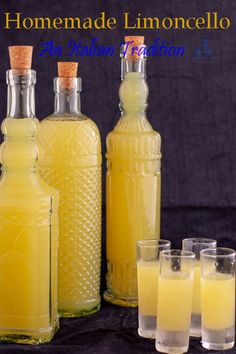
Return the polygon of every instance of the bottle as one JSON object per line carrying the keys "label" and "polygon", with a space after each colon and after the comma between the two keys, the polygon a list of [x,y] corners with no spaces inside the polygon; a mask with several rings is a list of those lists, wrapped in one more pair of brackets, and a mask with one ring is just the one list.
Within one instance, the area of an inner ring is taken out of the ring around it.
{"label": "bottle", "polygon": [[55,103],[55,109],[54,113],[42,121],[37,137],[44,151],[39,161],[41,177],[60,191],[59,224],[60,235],[59,240],[59,312],[61,317],[79,317],[88,315],[99,310],[100,306],[100,270],[101,248],[101,146],[98,128],[93,121],[81,113],[80,106],[81,79],[77,77],[77,62],[58,62],[58,77],[54,79]]}
{"label": "bottle", "polygon": [[161,156],[160,151],[161,138],[159,134],[153,130],[146,116],[148,89],[146,81],[146,58],[144,54],[139,55],[138,51],[146,48],[143,44],[144,37],[138,36],[127,36],[121,50],[122,81],[119,92],[122,116],[113,130],[107,137],[107,173],[106,177],[107,215],[107,288],[104,294],[105,300],[118,305],[130,307],[137,306],[137,280],[136,257],[136,244],[138,240],[147,239],[159,239],[160,231],[160,160]]}
{"label": "bottle", "polygon": [[30,344],[48,343],[58,328],[57,297],[58,257],[58,225],[57,212],[59,200],[59,195],[57,191],[47,185],[38,174],[37,167],[38,149],[35,141],[35,137],[38,121],[35,117],[34,88],[36,81],[36,73],[31,69],[32,47],[28,46],[9,46],[11,69],[7,71],[8,96],[8,110],[7,115],[2,124],[2,131],[4,135],[4,141],[1,146],[0,155],[2,166],[2,173],[0,183],[0,317],[0,341]]}

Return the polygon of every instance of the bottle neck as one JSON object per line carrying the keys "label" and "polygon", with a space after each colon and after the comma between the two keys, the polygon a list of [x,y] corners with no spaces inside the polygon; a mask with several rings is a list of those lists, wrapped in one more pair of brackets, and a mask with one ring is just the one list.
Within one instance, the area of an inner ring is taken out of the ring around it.
{"label": "bottle neck", "polygon": [[[148,93],[148,88],[146,80],[146,57],[144,53],[145,46],[142,47],[140,46],[133,48],[126,45],[121,46],[121,80],[122,80],[119,91],[120,102],[119,106],[123,116],[140,118],[141,119],[146,117],[146,113]],[[134,48],[136,51],[133,51]]]}
{"label": "bottle neck", "polygon": [[123,116],[125,115],[129,117],[146,118],[147,101],[149,89],[146,81],[145,70],[145,62],[139,66],[139,71],[132,69],[135,68],[131,62],[131,65],[127,65],[126,60],[123,65],[126,69],[124,77],[121,83],[119,91],[120,103],[120,109]]}
{"label": "bottle neck", "polygon": [[141,75],[139,76],[146,80],[146,58],[141,59],[133,61],[125,58],[123,55],[121,58],[121,80],[124,80],[127,74],[132,73],[138,73]]}
{"label": "bottle neck", "polygon": [[54,78],[54,91],[55,95],[54,108],[54,114],[59,115],[81,115],[81,104],[80,100],[81,84],[81,78]]}
{"label": "bottle neck", "polygon": [[7,172],[7,176],[17,176],[17,180],[22,181],[22,175],[25,179],[29,175],[36,176],[36,166],[38,158],[38,148],[35,142],[35,133],[36,135],[38,121],[35,117],[35,111],[34,88],[36,81],[36,75],[35,71],[29,69],[19,70],[7,70],[8,99],[7,116],[3,121],[1,126],[2,132],[4,135],[4,141],[1,145],[0,150],[0,161],[2,165],[3,175],[4,177]]}
{"label": "bottle neck", "polygon": [[35,92],[36,74],[34,70],[28,70],[21,71],[17,70],[11,70],[7,71],[8,98],[7,99],[7,116],[11,118],[31,118],[35,117]]}
{"label": "bottle neck", "polygon": [[126,75],[130,73],[139,73],[145,80],[146,78],[146,63],[147,55],[146,57],[147,48],[145,45],[141,45],[133,46],[131,41],[121,45],[120,55],[121,59],[121,80],[124,80]]}
{"label": "bottle neck", "polygon": [[80,114],[81,110],[80,101],[80,93],[78,92],[70,92],[70,90],[65,90],[59,93],[55,92],[54,110],[54,114],[61,115],[67,114],[72,115],[76,115]]}

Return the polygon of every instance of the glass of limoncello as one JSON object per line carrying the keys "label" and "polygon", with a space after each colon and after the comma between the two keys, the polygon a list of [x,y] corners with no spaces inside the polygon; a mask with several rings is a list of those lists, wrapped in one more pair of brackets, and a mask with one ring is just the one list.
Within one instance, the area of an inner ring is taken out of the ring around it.
{"label": "glass of limoncello", "polygon": [[219,247],[214,249],[205,249],[200,252],[201,266],[201,276],[202,320],[202,346],[209,350],[223,350],[233,348],[235,341],[235,250],[228,248],[223,248]]}
{"label": "glass of limoncello", "polygon": [[216,240],[208,238],[202,238],[187,238],[182,240],[182,246],[183,250],[191,251],[195,253],[194,279],[193,293],[192,308],[191,323],[190,332],[190,336],[197,337],[201,337],[201,283],[200,260],[200,251],[207,248],[216,248],[217,244]]}
{"label": "glass of limoncello", "polygon": [[167,250],[160,252],[160,268],[158,288],[157,317],[156,340],[156,350],[165,353],[184,353],[188,351],[189,343],[189,337],[191,318],[193,284],[194,266],[195,255],[193,252],[181,250]]}
{"label": "glass of limoncello", "polygon": [[140,336],[148,338],[155,338],[156,326],[157,300],[158,283],[159,271],[159,255],[160,251],[170,249],[171,243],[167,240],[146,239],[148,240],[141,240],[137,242],[137,269],[138,287],[139,325],[138,332]]}

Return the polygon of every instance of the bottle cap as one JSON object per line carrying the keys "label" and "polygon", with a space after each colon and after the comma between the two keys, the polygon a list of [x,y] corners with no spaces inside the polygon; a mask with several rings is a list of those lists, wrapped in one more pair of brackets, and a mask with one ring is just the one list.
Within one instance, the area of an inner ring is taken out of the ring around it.
{"label": "bottle cap", "polygon": [[136,49],[132,54],[132,49],[136,47],[140,48],[143,44],[144,46],[144,36],[125,36],[124,39],[127,44],[127,42],[131,42],[128,46],[128,48],[126,54],[126,58],[131,61],[134,61],[140,59],[140,58]]}
{"label": "bottle cap", "polygon": [[76,62],[58,62],[58,77],[61,78],[60,82],[63,87],[69,89],[73,87],[73,79],[77,77],[78,65],[78,63]]}
{"label": "bottle cap", "polygon": [[58,62],[58,77],[65,77],[63,78],[70,77],[77,77],[78,63],[76,62]]}
{"label": "bottle cap", "polygon": [[32,46],[16,45],[18,46],[9,46],[9,50],[10,62],[11,69],[17,69],[21,70],[27,69],[31,69],[32,62],[32,58],[33,48]]}

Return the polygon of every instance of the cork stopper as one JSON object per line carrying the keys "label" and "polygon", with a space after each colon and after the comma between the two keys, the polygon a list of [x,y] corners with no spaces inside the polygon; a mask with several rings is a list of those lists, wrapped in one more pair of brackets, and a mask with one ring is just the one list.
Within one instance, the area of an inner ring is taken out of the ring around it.
{"label": "cork stopper", "polygon": [[76,62],[58,62],[58,77],[68,78],[73,77],[77,77],[78,63]]}
{"label": "cork stopper", "polygon": [[18,45],[20,46],[9,46],[9,50],[10,62],[11,69],[15,69],[19,70],[19,73],[24,73],[24,70],[31,69],[32,61],[32,56],[33,48],[34,47],[30,46]]}
{"label": "cork stopper", "polygon": [[69,89],[74,87],[74,81],[73,79],[77,77],[78,65],[78,63],[76,62],[58,62],[58,77],[61,78],[60,83],[63,88],[65,88]]}
{"label": "cork stopper", "polygon": [[135,50],[132,54],[132,49],[136,47],[141,47],[144,43],[144,36],[125,36],[124,38],[126,43],[129,42],[133,42],[129,44],[126,54],[126,57],[127,59],[132,61],[139,60],[140,58],[138,54],[138,50]]}

